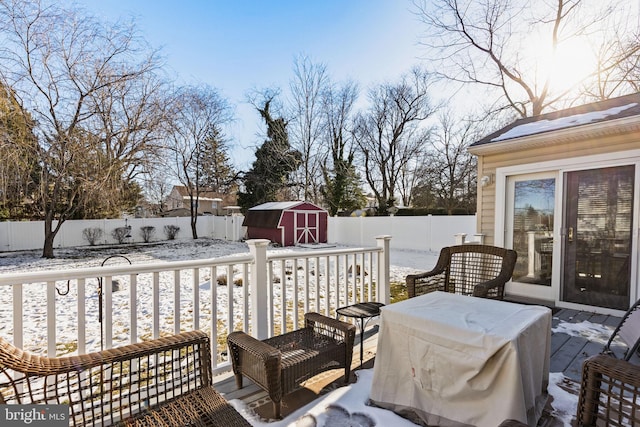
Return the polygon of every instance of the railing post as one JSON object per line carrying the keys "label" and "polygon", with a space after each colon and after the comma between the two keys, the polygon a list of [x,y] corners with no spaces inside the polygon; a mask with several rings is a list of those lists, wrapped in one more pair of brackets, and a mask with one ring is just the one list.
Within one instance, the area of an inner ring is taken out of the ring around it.
{"label": "railing post", "polygon": [[[253,268],[251,268],[249,286],[251,319],[250,322],[251,335],[260,340],[268,338],[268,315],[269,309],[267,275],[268,270],[266,253],[267,247],[270,242],[268,239],[251,239],[246,241],[249,247],[249,251],[253,257]],[[243,314],[247,316],[248,312]]]}
{"label": "railing post", "polygon": [[390,304],[390,289],[389,284],[390,276],[389,272],[390,262],[390,242],[391,236],[388,235],[376,236],[377,246],[383,248],[382,254],[379,257],[379,279],[377,296],[379,302],[386,304]]}
{"label": "railing post", "polygon": [[455,239],[455,244],[457,245],[461,245],[465,243],[466,233],[458,233],[454,235]]}

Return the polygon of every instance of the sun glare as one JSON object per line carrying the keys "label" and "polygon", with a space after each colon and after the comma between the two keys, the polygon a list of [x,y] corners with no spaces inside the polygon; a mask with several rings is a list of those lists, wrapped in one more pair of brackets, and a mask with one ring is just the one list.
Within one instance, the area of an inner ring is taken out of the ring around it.
{"label": "sun glare", "polygon": [[550,76],[550,88],[555,91],[561,91],[570,89],[574,87],[587,76],[596,70],[596,60],[595,55],[589,44],[582,40],[576,39],[563,42],[559,45],[554,55],[548,45],[538,44],[533,44],[531,54],[529,58],[532,62],[535,69],[537,83],[542,86],[546,81]]}

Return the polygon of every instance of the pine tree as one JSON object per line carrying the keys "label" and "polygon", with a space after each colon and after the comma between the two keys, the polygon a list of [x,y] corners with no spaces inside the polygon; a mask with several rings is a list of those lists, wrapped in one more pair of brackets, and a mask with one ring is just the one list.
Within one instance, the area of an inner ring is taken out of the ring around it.
{"label": "pine tree", "polygon": [[245,175],[243,179],[245,191],[238,194],[238,202],[243,211],[260,204],[271,201],[277,201],[285,189],[291,185],[289,178],[292,172],[296,171],[301,162],[301,154],[297,151],[291,149],[286,128],[287,122],[281,117],[273,119],[269,110],[272,98],[264,102],[264,108],[258,110],[267,125],[267,134],[268,138],[256,152],[256,159],[253,163],[251,168]]}

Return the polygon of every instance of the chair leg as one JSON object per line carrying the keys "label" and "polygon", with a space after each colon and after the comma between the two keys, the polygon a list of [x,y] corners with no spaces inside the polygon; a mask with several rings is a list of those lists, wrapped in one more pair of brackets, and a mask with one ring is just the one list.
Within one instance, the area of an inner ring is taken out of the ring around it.
{"label": "chair leg", "polygon": [[281,401],[273,401],[274,413],[275,419],[281,419]]}
{"label": "chair leg", "polygon": [[243,379],[242,374],[235,374],[236,387],[239,389],[241,389],[243,386]]}
{"label": "chair leg", "polygon": [[350,380],[350,366],[346,366],[345,368],[344,381],[345,384],[349,384]]}

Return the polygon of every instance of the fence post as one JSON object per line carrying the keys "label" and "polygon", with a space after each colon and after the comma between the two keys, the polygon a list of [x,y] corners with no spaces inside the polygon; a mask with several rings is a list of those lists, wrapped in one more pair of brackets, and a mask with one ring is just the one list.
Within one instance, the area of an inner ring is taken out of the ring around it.
{"label": "fence post", "polygon": [[390,242],[391,236],[388,235],[376,236],[377,246],[383,248],[382,254],[378,258],[379,262],[378,267],[379,275],[378,280],[379,280],[377,292],[378,302],[386,304],[390,304],[390,291],[389,284],[390,276],[389,272],[390,260]]}
{"label": "fence post", "polygon": [[[246,241],[250,252],[253,257],[253,264],[250,271],[249,292],[249,305],[251,314],[250,323],[250,327],[251,335],[260,340],[268,338],[268,307],[270,302],[268,301],[267,276],[267,260],[266,253],[267,247],[270,242],[268,239],[251,239]],[[243,313],[246,316],[250,313]]]}

